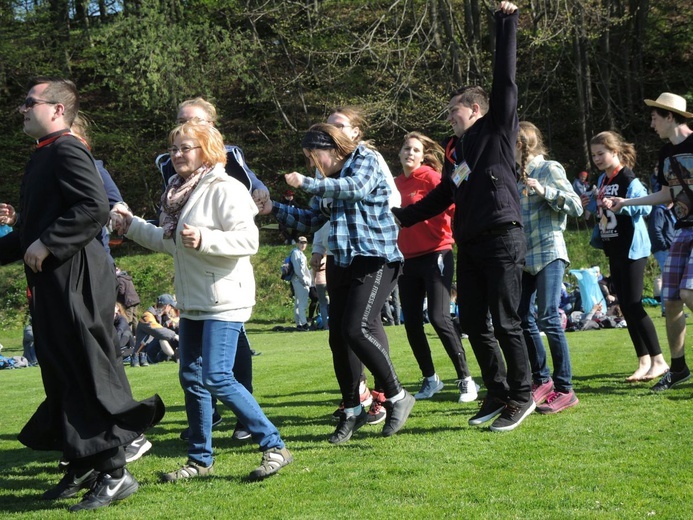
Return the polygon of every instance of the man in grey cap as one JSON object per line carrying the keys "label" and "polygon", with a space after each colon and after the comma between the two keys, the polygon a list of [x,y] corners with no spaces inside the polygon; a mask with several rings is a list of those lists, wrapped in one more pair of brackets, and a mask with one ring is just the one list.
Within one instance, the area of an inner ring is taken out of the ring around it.
{"label": "man in grey cap", "polygon": [[618,212],[624,206],[667,204],[673,202],[673,212],[676,216],[675,235],[662,275],[662,287],[661,296],[665,306],[667,336],[671,353],[671,368],[651,390],[657,392],[665,391],[691,378],[690,370],[685,361],[685,349],[686,325],[683,304],[693,310],[693,192],[690,187],[693,183],[693,132],[686,123],[693,115],[687,111],[686,100],[680,96],[665,91],[656,100],[646,99],[645,104],[651,107],[651,126],[661,138],[667,141],[660,151],[658,165],[658,179],[662,190],[647,196],[629,199],[614,198],[608,199],[614,212]]}

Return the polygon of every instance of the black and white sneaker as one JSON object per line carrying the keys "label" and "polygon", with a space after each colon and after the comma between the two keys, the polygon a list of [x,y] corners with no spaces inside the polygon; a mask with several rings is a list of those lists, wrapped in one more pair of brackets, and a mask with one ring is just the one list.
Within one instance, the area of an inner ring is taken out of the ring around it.
{"label": "black and white sneaker", "polygon": [[42,499],[47,500],[64,499],[73,497],[81,490],[91,488],[96,481],[98,474],[93,470],[89,470],[81,476],[76,475],[74,471],[68,470],[56,486],[48,490],[42,495]]}
{"label": "black and white sneaker", "polygon": [[79,503],[73,506],[68,511],[75,512],[83,510],[92,510],[110,505],[112,502],[124,499],[135,493],[139,489],[139,484],[127,469],[123,467],[123,476],[119,478],[113,477],[107,473],[100,473],[96,481],[90,490]]}
{"label": "black and white sneaker", "polygon": [[521,424],[524,419],[535,410],[536,404],[532,398],[527,403],[520,403],[513,400],[509,400],[499,417],[494,421],[490,427],[490,431],[498,432],[511,431]]}
{"label": "black and white sneaker", "polygon": [[152,446],[151,442],[142,434],[125,447],[125,451],[126,463],[130,463],[138,459],[143,456],[146,452],[150,450]]}
{"label": "black and white sneaker", "polygon": [[502,412],[506,403],[494,397],[486,396],[482,402],[478,412],[468,420],[468,424],[472,426],[476,426],[491,420]]}
{"label": "black and white sneaker", "polygon": [[670,370],[650,389],[654,392],[660,392],[668,390],[674,386],[690,379],[691,375],[690,369],[687,366],[684,371],[674,372]]}

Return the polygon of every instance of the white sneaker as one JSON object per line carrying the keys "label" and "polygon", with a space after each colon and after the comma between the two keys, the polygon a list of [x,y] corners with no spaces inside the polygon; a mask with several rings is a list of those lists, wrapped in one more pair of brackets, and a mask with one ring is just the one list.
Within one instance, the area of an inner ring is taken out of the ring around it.
{"label": "white sneaker", "polygon": [[429,399],[435,394],[441,391],[444,387],[444,383],[440,380],[436,373],[434,376],[435,378],[433,382],[428,378],[424,378],[422,384],[420,391],[414,395],[416,400]]}
{"label": "white sneaker", "polygon": [[459,403],[474,402],[478,397],[478,393],[480,386],[474,382],[471,376],[466,377],[465,379],[455,380],[460,392]]}

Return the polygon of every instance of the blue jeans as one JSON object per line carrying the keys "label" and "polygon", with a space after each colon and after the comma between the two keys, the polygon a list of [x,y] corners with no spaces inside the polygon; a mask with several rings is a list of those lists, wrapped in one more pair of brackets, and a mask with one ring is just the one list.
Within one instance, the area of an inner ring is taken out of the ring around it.
{"label": "blue jeans", "polygon": [[239,420],[251,434],[254,441],[258,443],[262,452],[275,447],[280,448],[285,447],[277,429],[266,417],[254,397],[235,377],[233,372],[239,335],[243,328],[243,323],[212,320],[192,320],[184,318],[180,320],[179,343],[180,356],[179,379],[185,395],[185,405],[190,431],[188,454],[189,459],[204,466],[213,464],[212,447],[212,395],[232,410]]}
{"label": "blue jeans", "polygon": [[[525,342],[527,346],[534,384],[546,383],[550,378],[547,357],[540,330],[546,334],[554,366],[553,380],[557,391],[566,392],[572,389],[572,372],[568,346],[559,314],[559,308],[561,289],[565,268],[564,260],[556,259],[535,275],[524,272],[522,282],[522,293],[519,310]],[[533,312],[535,300],[538,308],[536,318]]]}

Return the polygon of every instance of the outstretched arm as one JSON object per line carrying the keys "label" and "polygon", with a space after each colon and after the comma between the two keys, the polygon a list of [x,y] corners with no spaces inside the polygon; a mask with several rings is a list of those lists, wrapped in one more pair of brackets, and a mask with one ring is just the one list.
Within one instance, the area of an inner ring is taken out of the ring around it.
{"label": "outstretched arm", "polygon": [[649,195],[640,197],[627,199],[618,197],[611,197],[605,198],[602,202],[605,208],[610,209],[615,213],[617,213],[625,206],[635,206],[650,205],[665,204],[672,202],[670,193],[668,189],[664,189],[660,191]]}

